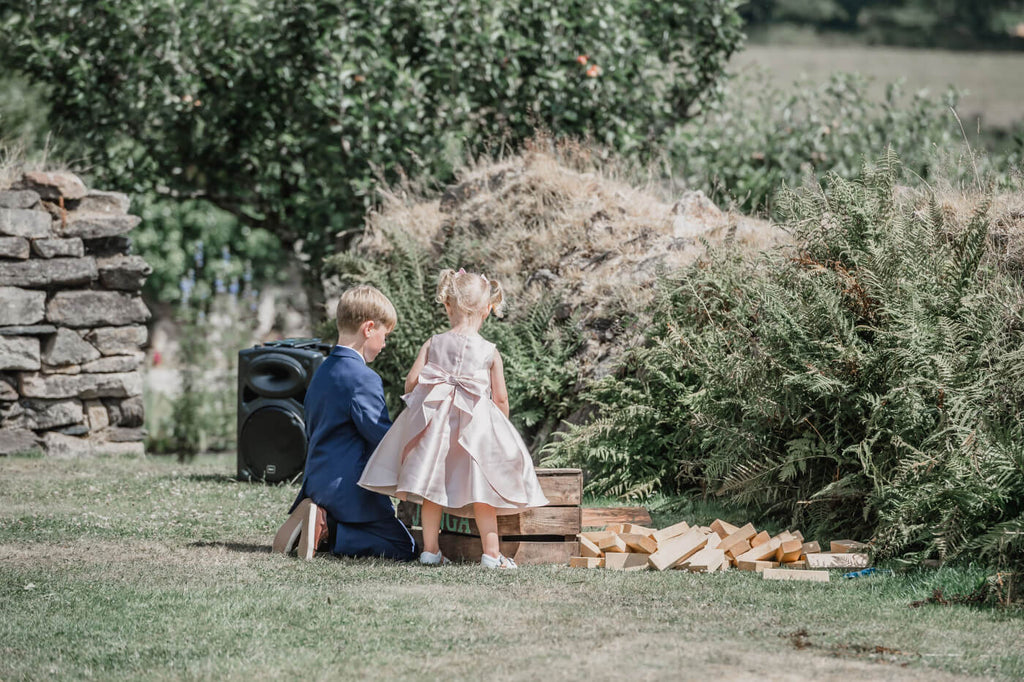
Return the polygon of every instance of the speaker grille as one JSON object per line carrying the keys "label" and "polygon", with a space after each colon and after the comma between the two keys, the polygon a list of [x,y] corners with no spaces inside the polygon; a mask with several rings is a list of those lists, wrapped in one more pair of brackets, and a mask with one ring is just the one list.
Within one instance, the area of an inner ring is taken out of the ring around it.
{"label": "speaker grille", "polygon": [[269,406],[255,410],[245,421],[240,431],[239,444],[239,454],[249,478],[271,482],[289,480],[303,471],[307,443],[301,415],[280,406]]}

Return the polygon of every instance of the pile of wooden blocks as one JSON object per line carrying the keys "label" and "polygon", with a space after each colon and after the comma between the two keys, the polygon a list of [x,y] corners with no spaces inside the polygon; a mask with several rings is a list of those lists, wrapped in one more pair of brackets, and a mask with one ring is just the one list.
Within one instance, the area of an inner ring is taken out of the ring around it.
{"label": "pile of wooden blocks", "polygon": [[660,530],[634,524],[610,524],[600,531],[579,533],[580,555],[570,558],[570,566],[585,568],[605,568],[615,570],[641,570],[649,567],[657,570],[680,569],[695,572],[709,573],[734,567],[740,570],[761,572],[766,579],[829,581],[828,568],[863,568],[869,564],[864,543],[846,540],[832,541],[829,552],[822,552],[818,542],[805,542],[800,531],[786,531],[773,537],[766,531],[758,532],[751,523],[739,527],[717,519],[710,527],[690,526],[685,521]]}

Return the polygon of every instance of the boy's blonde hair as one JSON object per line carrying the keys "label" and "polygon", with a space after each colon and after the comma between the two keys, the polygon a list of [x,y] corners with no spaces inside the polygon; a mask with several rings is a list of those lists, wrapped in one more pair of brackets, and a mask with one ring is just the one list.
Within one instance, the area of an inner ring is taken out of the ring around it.
{"label": "boy's blonde hair", "polygon": [[355,333],[364,322],[371,320],[378,324],[382,324],[390,330],[394,328],[397,322],[397,314],[393,305],[385,295],[374,287],[367,285],[361,285],[345,290],[338,303],[336,316],[338,333]]}
{"label": "boy's blonde hair", "polygon": [[439,274],[436,301],[442,304],[446,303],[463,312],[483,316],[488,312],[489,306],[498,317],[502,313],[504,302],[503,288],[500,283],[481,274],[467,272],[461,269],[457,271],[446,269]]}

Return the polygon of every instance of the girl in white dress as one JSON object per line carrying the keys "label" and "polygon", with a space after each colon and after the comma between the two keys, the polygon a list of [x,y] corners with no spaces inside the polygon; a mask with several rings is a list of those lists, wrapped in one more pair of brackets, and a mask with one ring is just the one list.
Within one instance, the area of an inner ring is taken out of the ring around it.
{"label": "girl in white dress", "polygon": [[438,542],[442,512],[475,518],[483,545],[482,565],[492,568],[517,568],[513,560],[500,554],[496,515],[519,513],[527,508],[548,505],[537,478],[527,447],[508,418],[509,406],[501,356],[493,345],[478,334],[484,319],[503,304],[501,284],[480,274],[442,270],[436,300],[444,305],[452,329],[432,337],[423,344],[406,379],[404,401],[408,404],[369,459],[358,484],[364,488],[422,504],[423,551],[419,562],[426,564],[445,564]]}

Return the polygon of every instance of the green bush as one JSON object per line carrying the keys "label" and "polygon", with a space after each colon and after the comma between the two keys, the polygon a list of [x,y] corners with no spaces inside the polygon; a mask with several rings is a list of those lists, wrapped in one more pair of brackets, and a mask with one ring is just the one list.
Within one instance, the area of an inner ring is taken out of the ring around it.
{"label": "green bush", "polygon": [[724,253],[666,279],[647,344],[630,355],[617,374],[585,395],[596,404],[597,417],[548,447],[548,465],[581,465],[590,473],[590,491],[632,497],[697,489],[725,500],[749,505],[812,534],[839,533],[874,539],[880,556],[953,558],[972,548],[1002,558],[1024,555],[1024,427],[1018,418],[1024,402],[1024,296],[1019,281],[992,255],[985,202],[966,225],[958,225],[936,201],[897,200],[897,182],[911,180],[891,155],[852,182],[831,174],[824,186],[786,193],[781,202],[797,247],[749,262]]}

